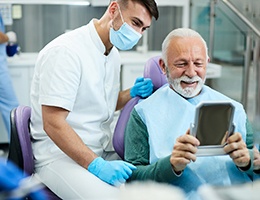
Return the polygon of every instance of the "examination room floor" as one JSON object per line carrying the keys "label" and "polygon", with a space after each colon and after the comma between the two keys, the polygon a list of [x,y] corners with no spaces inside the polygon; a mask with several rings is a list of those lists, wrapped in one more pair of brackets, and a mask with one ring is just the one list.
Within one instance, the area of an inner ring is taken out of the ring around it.
{"label": "examination room floor", "polygon": [[[213,88],[236,100],[240,102],[241,101],[242,87],[242,81],[243,67],[241,66],[236,66],[228,64],[221,64],[222,66],[222,74],[220,78],[210,80],[209,83]],[[250,76],[249,88],[248,99],[248,106],[246,110],[247,110],[249,120],[252,121],[254,116],[255,104],[256,104],[255,100],[256,84],[256,80],[255,76],[254,69],[255,68],[251,67]],[[0,157],[2,157],[6,158],[8,154],[8,144],[1,144],[0,142]]]}

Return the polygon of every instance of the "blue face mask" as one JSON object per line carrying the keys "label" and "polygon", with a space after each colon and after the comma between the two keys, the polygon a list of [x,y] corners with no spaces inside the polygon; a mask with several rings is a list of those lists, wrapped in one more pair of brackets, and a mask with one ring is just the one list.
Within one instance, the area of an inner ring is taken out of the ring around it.
{"label": "blue face mask", "polygon": [[119,49],[122,50],[128,50],[132,48],[133,48],[134,44],[135,46],[141,37],[143,35],[141,34],[136,31],[129,25],[125,22],[124,21],[119,7],[119,12],[121,16],[123,23],[119,30],[115,31],[112,26],[110,29],[110,39],[111,43]]}

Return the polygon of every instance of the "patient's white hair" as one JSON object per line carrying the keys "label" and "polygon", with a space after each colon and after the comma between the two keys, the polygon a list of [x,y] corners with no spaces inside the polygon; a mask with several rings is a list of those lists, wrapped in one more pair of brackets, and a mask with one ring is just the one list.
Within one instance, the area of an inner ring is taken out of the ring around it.
{"label": "patient's white hair", "polygon": [[206,55],[208,58],[208,49],[207,45],[205,41],[199,33],[194,30],[187,28],[177,28],[179,29],[175,29],[168,34],[164,40],[162,44],[162,58],[166,64],[167,65],[168,65],[167,60],[167,53],[169,45],[172,39],[178,37],[184,38],[189,37],[196,37],[200,38],[204,45],[206,50]]}
{"label": "patient's white hair", "polygon": [[175,186],[169,184],[150,181],[137,181],[132,183],[126,184],[124,188],[121,188],[120,198],[118,199],[123,200],[161,200],[159,199],[166,200],[185,200],[185,196],[183,191]]}

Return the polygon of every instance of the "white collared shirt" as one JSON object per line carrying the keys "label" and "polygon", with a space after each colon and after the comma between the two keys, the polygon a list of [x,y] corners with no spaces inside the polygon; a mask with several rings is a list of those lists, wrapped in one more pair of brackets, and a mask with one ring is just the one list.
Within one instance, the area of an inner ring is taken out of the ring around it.
{"label": "white collared shirt", "polygon": [[110,143],[112,135],[110,128],[117,101],[120,81],[120,57],[117,49],[113,48],[108,56],[104,56],[105,47],[96,31],[92,20],[89,24],[62,35],[52,41],[40,52],[36,63],[34,76],[31,89],[32,117],[31,129],[32,137],[36,140],[33,144],[33,148],[36,159],[36,165],[42,165],[65,155],[49,138],[43,130],[41,111],[41,105],[49,105],[63,108],[70,111],[67,121],[88,147],[92,149],[95,153],[100,154],[105,149],[112,150],[112,146]]}

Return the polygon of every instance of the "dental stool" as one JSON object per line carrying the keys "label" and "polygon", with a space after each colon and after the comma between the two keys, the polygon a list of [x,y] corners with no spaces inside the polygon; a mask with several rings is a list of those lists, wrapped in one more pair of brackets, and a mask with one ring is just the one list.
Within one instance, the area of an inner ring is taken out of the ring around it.
{"label": "dental stool", "polygon": [[[21,170],[23,170],[25,175],[29,176],[33,174],[34,172],[34,160],[32,148],[31,143],[31,138],[30,134],[29,125],[31,113],[31,109],[29,106],[25,106],[19,105],[18,107],[13,109],[11,112],[11,137],[9,147],[9,151],[8,160],[12,162],[18,166]],[[60,200],[60,198],[52,192],[49,188],[45,187],[44,191],[46,195],[49,200]]]}

